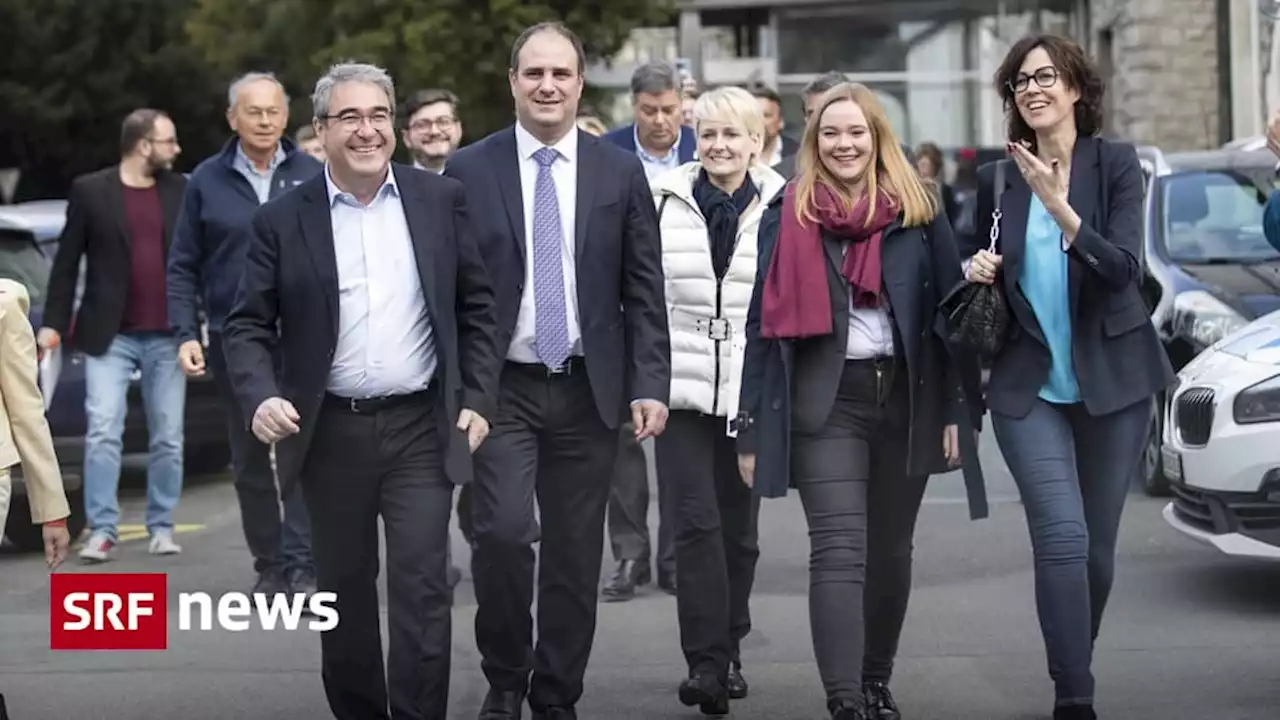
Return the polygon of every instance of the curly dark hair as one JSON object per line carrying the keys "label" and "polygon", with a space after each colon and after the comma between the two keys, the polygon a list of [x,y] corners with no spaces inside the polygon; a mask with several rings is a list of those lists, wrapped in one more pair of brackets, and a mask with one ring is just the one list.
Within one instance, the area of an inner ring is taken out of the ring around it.
{"label": "curly dark hair", "polygon": [[1095,136],[1102,130],[1104,116],[1103,107],[1106,86],[1096,67],[1079,44],[1067,37],[1048,33],[1037,33],[1025,36],[1012,46],[994,75],[995,88],[1002,98],[1007,121],[1007,131],[1009,142],[1029,142],[1035,148],[1035,134],[1018,112],[1013,84],[1027,55],[1037,47],[1045,50],[1059,74],[1060,81],[1080,93],[1080,98],[1075,107],[1075,118],[1078,134],[1085,136]]}

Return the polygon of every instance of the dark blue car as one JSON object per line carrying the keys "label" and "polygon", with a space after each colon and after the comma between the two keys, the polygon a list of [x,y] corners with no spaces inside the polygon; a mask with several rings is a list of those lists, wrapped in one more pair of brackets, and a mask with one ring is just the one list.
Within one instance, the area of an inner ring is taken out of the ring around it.
{"label": "dark blue car", "polygon": [[[1268,243],[1263,231],[1263,208],[1272,191],[1279,186],[1276,169],[1276,156],[1266,149],[1232,149],[1166,154],[1147,146],[1138,150],[1146,174],[1144,267],[1143,294],[1175,371],[1231,332],[1280,307],[1280,253]],[[1149,495],[1164,495],[1170,491],[1161,466],[1161,446],[1165,416],[1164,397],[1157,398],[1152,433],[1142,467],[1142,480]]]}
{"label": "dark blue car", "polygon": [[[40,328],[49,271],[65,219],[66,201],[38,201],[13,205],[0,205],[0,277],[24,283],[31,297],[31,321],[34,328]],[[85,526],[81,476],[86,428],[84,362],[80,352],[65,353],[47,415],[72,511],[69,526],[74,539]],[[225,410],[209,372],[202,378],[188,379],[185,428],[185,472],[192,475],[225,470],[230,459]],[[12,503],[4,533],[17,547],[34,551],[42,546],[40,529],[32,524],[19,466],[14,468]],[[148,438],[139,382],[135,381],[130,389],[123,446],[124,454],[146,454]],[[83,268],[77,298],[83,285]]]}

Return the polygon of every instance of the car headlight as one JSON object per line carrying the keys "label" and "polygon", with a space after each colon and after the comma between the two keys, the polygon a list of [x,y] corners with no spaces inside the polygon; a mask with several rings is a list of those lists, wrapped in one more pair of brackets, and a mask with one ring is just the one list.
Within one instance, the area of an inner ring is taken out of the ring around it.
{"label": "car headlight", "polygon": [[1198,289],[1177,294],[1174,303],[1174,318],[1173,327],[1174,333],[1190,340],[1201,348],[1210,346],[1235,331],[1246,325],[1248,321],[1235,310],[1207,292]]}
{"label": "car headlight", "polygon": [[1280,421],[1280,375],[1276,375],[1247,388],[1238,393],[1233,404],[1233,417],[1236,424],[1245,424]]}

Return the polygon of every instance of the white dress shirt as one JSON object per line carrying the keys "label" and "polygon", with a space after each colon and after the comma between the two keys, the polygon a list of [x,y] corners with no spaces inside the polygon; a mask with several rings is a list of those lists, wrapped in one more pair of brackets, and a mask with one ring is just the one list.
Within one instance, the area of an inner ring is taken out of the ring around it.
{"label": "white dress shirt", "polygon": [[638,133],[638,127],[633,125],[633,136],[637,155],[641,160],[647,178],[650,182],[656,177],[680,166],[679,149],[682,140],[683,126],[679,129],[675,141],[664,157],[657,157],[652,155],[641,145]]}
{"label": "white dress shirt", "polygon": [[368,207],[335,186],[326,165],[325,175],[329,198],[338,281],[339,307],[338,339],[328,381],[328,391],[341,397],[365,398],[414,393],[428,387],[436,371],[435,342],[418,271],[416,255],[394,174],[391,170]]}
{"label": "white dress shirt", "polygon": [[[541,364],[536,347],[536,318],[534,272],[534,224],[535,194],[539,165],[532,155],[546,146],[518,123],[515,130],[523,203],[525,238],[525,281],[515,329],[506,358],[517,363]],[[577,191],[578,131],[576,127],[552,147],[561,155],[550,168],[554,179],[563,238],[562,253],[562,267],[571,356],[583,354],[576,288],[575,228]]]}
{"label": "white dress shirt", "polygon": [[[887,310],[883,305],[876,308],[856,308],[853,304],[852,290],[849,294],[849,305],[848,330],[846,344],[846,359],[869,359],[892,356],[894,352],[892,321]],[[846,255],[850,244],[844,243],[843,251]]]}

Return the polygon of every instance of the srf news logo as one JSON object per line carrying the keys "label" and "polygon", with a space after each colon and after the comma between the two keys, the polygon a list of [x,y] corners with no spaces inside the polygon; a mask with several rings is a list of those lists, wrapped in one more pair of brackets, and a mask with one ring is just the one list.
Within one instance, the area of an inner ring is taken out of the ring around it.
{"label": "srf news logo", "polygon": [[[86,574],[52,574],[50,606],[50,648],[54,650],[165,650],[168,642],[168,610],[167,575],[160,573]],[[205,592],[183,592],[178,595],[178,630],[212,630],[215,624],[225,630],[237,632],[251,630],[255,614],[262,630],[275,630],[278,625],[287,630],[297,630],[308,611],[315,618],[306,622],[309,630],[323,632],[337,627],[339,620],[334,592],[317,592],[307,598],[301,594],[253,595],[237,592],[224,593],[215,601]]]}

